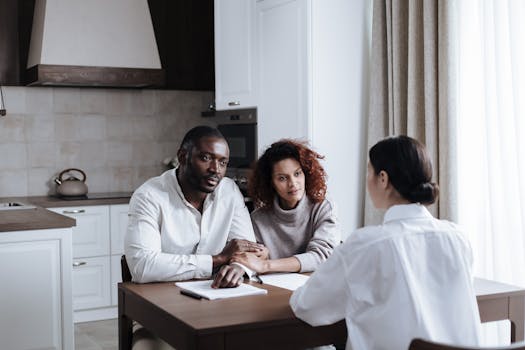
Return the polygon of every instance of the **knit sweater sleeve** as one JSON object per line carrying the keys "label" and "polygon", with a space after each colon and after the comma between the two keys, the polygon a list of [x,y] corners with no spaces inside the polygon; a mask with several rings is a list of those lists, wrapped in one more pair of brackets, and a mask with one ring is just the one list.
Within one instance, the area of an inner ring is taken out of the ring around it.
{"label": "knit sweater sleeve", "polygon": [[340,226],[336,216],[334,206],[329,200],[325,199],[324,201],[316,205],[312,213],[313,227],[314,232],[308,244],[304,253],[294,255],[299,261],[301,265],[301,272],[308,272],[313,271],[332,254],[334,249],[340,242],[341,237]]}

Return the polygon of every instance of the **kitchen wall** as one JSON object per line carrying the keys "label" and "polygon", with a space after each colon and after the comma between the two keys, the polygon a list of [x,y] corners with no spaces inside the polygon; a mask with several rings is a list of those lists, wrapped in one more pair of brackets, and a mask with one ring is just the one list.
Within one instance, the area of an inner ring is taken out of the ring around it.
{"label": "kitchen wall", "polygon": [[3,92],[8,116],[0,117],[0,197],[9,196],[44,195],[54,191],[52,179],[64,169],[72,167],[84,170],[87,175],[87,182],[90,192],[133,191],[148,178],[158,175],[165,169],[161,162],[164,158],[175,155],[179,144],[185,132],[195,125],[212,123],[199,115],[213,100],[213,92],[115,89],[29,87],[4,87]]}

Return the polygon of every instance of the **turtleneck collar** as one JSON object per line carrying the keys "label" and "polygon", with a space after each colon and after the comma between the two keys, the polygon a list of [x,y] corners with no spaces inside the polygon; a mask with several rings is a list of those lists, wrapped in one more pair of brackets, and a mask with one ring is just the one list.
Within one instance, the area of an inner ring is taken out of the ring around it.
{"label": "turtleneck collar", "polygon": [[288,222],[292,222],[297,221],[300,217],[304,215],[304,209],[309,201],[309,199],[305,193],[298,203],[296,207],[292,209],[286,210],[280,207],[279,202],[279,197],[276,195],[274,198],[273,207],[273,211],[276,217],[283,221]]}

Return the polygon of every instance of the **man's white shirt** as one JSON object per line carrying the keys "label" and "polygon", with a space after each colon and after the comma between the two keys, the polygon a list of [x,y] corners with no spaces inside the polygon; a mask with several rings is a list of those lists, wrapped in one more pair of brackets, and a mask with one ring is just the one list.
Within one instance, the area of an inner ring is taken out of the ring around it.
{"label": "man's white shirt", "polygon": [[185,280],[195,278],[209,278],[212,274],[212,255],[218,255],[232,238],[255,241],[254,233],[249,214],[242,195],[236,184],[229,178],[224,177],[214,191],[206,196],[202,214],[185,199],[176,176],[175,168],[147,181],[135,191],[130,201],[129,221],[125,239],[125,250],[127,261],[133,276],[133,281],[141,283],[157,281],[166,281]]}

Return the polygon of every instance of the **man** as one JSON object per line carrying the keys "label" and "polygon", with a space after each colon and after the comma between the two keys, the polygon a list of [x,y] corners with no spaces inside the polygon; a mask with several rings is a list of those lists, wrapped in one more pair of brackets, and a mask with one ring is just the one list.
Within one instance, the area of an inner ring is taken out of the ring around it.
{"label": "man", "polygon": [[256,243],[249,215],[238,187],[230,178],[224,178],[229,158],[229,147],[222,134],[216,129],[205,126],[199,126],[190,130],[184,137],[177,155],[179,166],[147,181],[134,192],[130,202],[128,230],[125,239],[125,254],[134,281],[140,283],[159,281],[174,281],[198,278],[211,278],[213,271],[218,271],[212,287],[235,287],[241,283],[245,271],[241,265],[235,264],[229,265],[230,258],[237,252],[253,252],[262,256],[266,254],[264,246]]}

